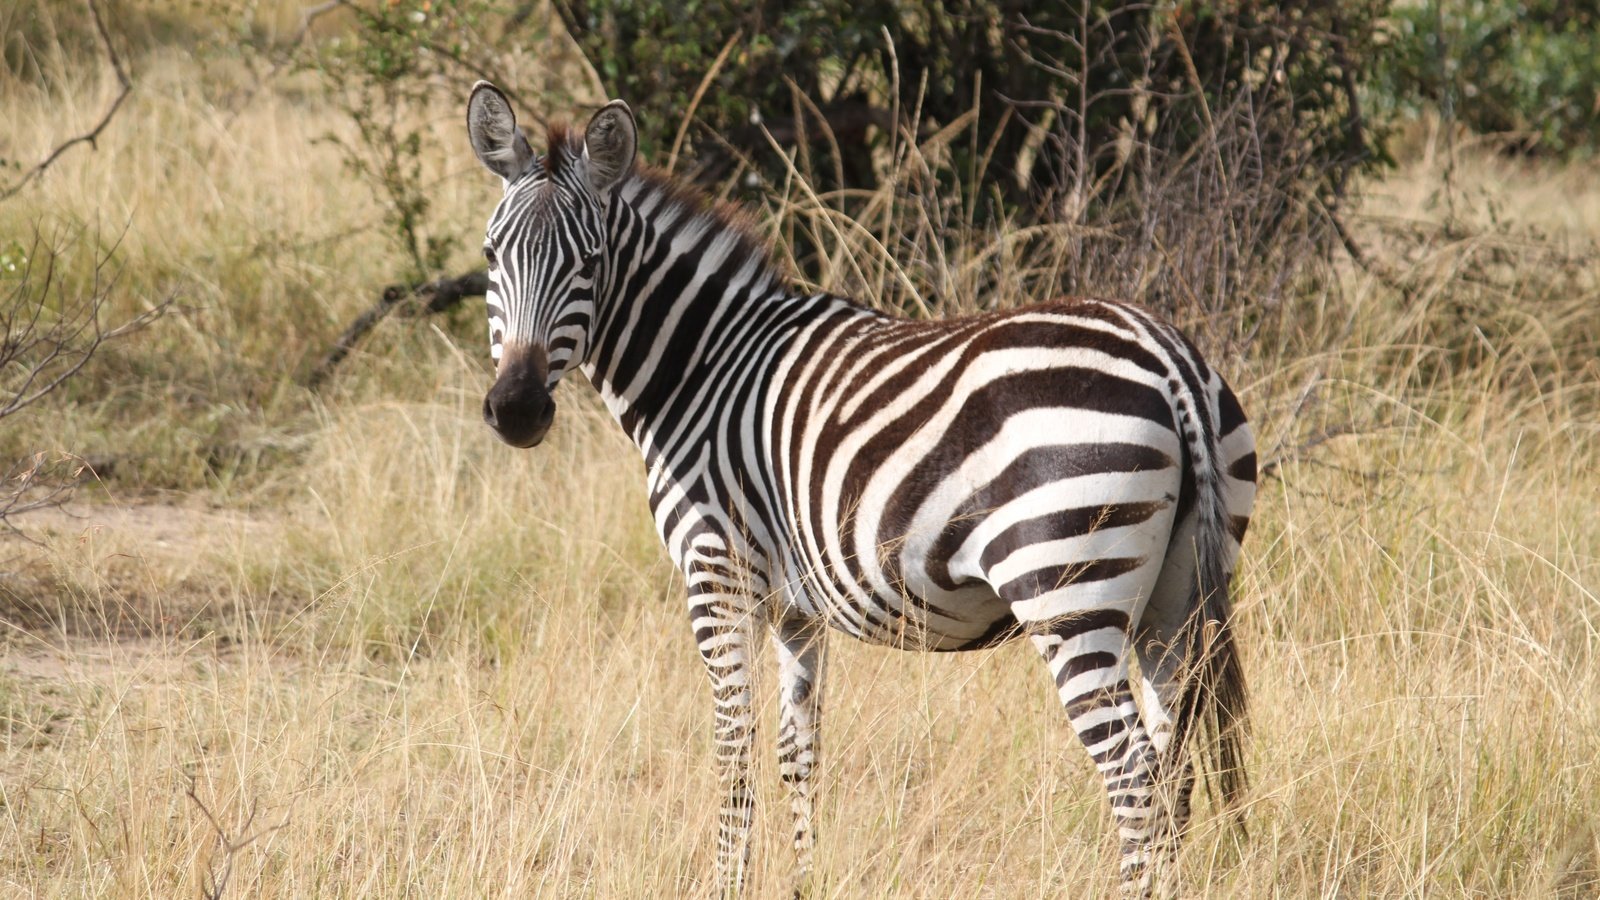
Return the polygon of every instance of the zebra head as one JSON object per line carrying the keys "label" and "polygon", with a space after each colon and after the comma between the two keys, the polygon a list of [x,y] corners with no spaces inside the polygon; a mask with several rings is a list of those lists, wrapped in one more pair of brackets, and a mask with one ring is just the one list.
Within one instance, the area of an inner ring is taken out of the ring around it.
{"label": "zebra head", "polygon": [[496,365],[496,380],[484,399],[483,418],[505,442],[517,447],[535,447],[547,434],[556,410],[550,394],[565,373],[584,361],[595,311],[595,292],[606,264],[606,208],[632,167],[637,143],[637,126],[627,105],[617,99],[598,110],[579,139],[553,127],[547,155],[537,156],[519,127],[507,96],[484,80],[473,87],[467,110],[468,135],[479,161],[504,180],[505,194],[488,222],[484,247],[490,285],[487,293],[491,355]]}

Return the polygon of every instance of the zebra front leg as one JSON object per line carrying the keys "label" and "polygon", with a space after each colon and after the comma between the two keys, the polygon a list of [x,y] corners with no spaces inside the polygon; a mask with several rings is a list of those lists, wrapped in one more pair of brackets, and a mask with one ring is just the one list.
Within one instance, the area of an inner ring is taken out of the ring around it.
{"label": "zebra front leg", "polygon": [[1120,841],[1119,873],[1124,894],[1149,897],[1160,855],[1157,837],[1168,829],[1161,820],[1166,812],[1155,796],[1156,754],[1141,720],[1130,684],[1129,647],[1126,615],[1118,610],[1090,610],[1053,622],[1033,634],[1033,642],[1050,668],[1071,724],[1101,774]]}
{"label": "zebra front leg", "polygon": [[773,642],[777,653],[780,684],[780,720],[777,745],[780,778],[789,786],[794,829],[795,866],[794,881],[796,897],[803,891],[812,869],[814,844],[812,775],[817,761],[821,679],[823,660],[824,626],[815,621],[797,617],[779,618],[773,625]]}
{"label": "zebra front leg", "polygon": [[719,810],[716,858],[717,876],[723,896],[735,896],[743,890],[749,858],[753,815],[753,795],[749,781],[750,756],[754,730],[750,672],[751,649],[750,606],[747,595],[722,589],[702,579],[706,575],[703,569],[690,576],[690,613],[698,647],[710,678],[714,702],[714,750],[723,799]]}

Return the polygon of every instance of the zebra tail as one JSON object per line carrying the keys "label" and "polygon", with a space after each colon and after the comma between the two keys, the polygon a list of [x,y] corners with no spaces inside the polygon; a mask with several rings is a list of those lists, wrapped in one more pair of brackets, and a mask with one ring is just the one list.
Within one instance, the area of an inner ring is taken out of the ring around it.
{"label": "zebra tail", "polygon": [[[1200,742],[1195,751],[1206,773],[1208,787],[1224,806],[1237,812],[1248,785],[1243,746],[1247,722],[1248,694],[1236,636],[1231,597],[1231,568],[1228,525],[1229,515],[1223,492],[1225,485],[1216,431],[1193,421],[1195,448],[1196,507],[1199,514],[1196,533],[1197,579],[1190,607],[1192,611],[1188,639],[1188,671],[1177,733],[1195,735]],[[1197,415],[1206,416],[1210,404],[1195,396],[1192,407]],[[1235,821],[1242,828],[1242,818]]]}

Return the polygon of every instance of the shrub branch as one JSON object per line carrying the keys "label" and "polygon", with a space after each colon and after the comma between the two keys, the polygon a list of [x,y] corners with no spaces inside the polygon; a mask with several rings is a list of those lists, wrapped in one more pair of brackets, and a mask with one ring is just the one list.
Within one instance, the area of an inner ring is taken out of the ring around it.
{"label": "shrub branch", "polygon": [[[106,326],[104,314],[119,272],[110,267],[115,246],[97,257],[90,284],[83,294],[63,286],[59,265],[61,250],[49,246],[36,234],[15,281],[0,299],[0,421],[27,408],[59,390],[76,376],[104,344],[150,325],[170,311],[176,298],[170,296],[115,326]],[[0,525],[14,530],[7,518],[26,511],[59,504],[68,493],[59,481],[43,477],[53,466],[42,452],[10,467],[0,491]]]}

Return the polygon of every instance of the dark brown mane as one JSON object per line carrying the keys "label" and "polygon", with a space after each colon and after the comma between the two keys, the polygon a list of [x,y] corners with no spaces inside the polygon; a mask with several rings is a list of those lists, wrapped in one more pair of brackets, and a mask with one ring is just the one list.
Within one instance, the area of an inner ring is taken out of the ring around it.
{"label": "dark brown mane", "polygon": [[[676,208],[687,219],[706,220],[733,241],[740,255],[760,261],[768,273],[776,274],[779,270],[773,265],[771,247],[752,213],[734,204],[710,198],[704,190],[650,165],[636,162],[629,178],[638,183],[641,193],[659,196],[663,206]],[[581,134],[564,122],[551,122],[547,130],[548,153],[543,160],[546,175],[553,179],[582,154]]]}
{"label": "dark brown mane", "polygon": [[555,122],[548,125],[547,142],[548,151],[543,163],[548,177],[555,178],[560,174],[577,151],[575,147],[571,130],[566,123]]}
{"label": "dark brown mane", "polygon": [[686,218],[708,220],[734,241],[741,255],[760,261],[768,272],[775,274],[779,271],[773,263],[770,242],[762,235],[760,226],[751,213],[738,205],[711,198],[700,188],[652,166],[637,163],[631,177],[643,186],[643,192],[661,196],[664,203],[682,210]]}

